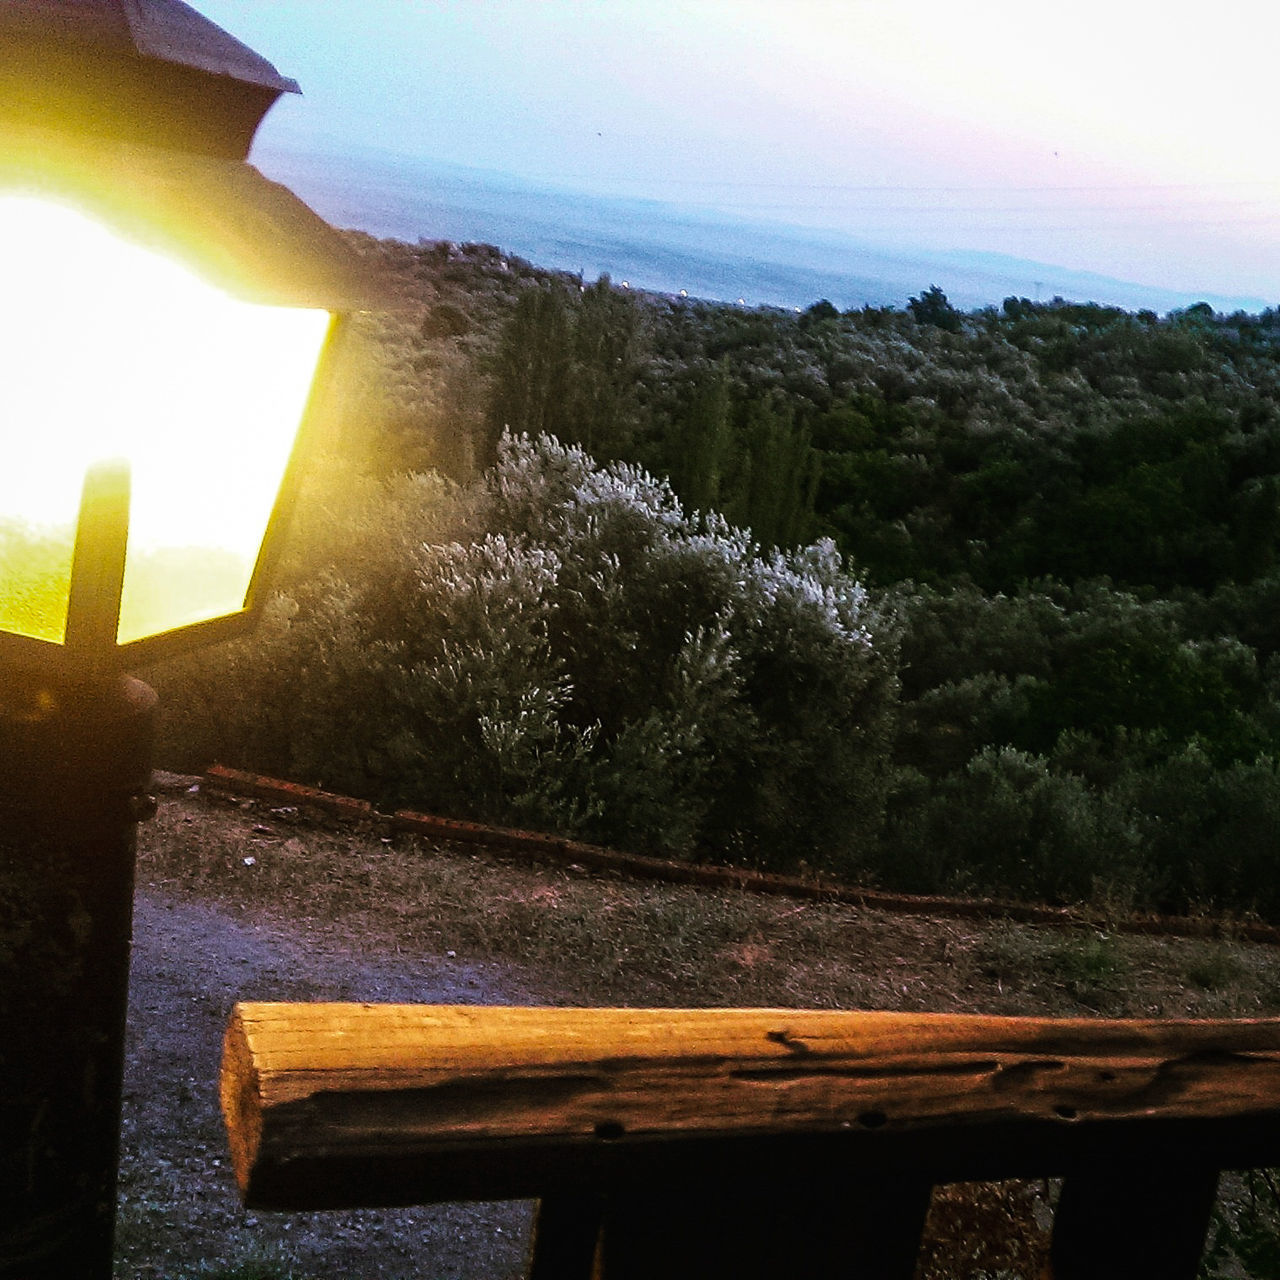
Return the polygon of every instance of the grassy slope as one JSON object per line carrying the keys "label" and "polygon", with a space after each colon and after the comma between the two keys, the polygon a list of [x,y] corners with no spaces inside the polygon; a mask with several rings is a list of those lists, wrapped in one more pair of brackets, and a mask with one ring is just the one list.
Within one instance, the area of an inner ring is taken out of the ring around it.
{"label": "grassy slope", "polygon": [[143,834],[143,872],[155,882],[269,917],[326,921],[365,950],[453,953],[464,959],[505,961],[529,969],[563,993],[563,1002],[635,1005],[778,1005],[1088,1016],[1268,1016],[1280,1014],[1280,949],[1240,942],[1128,937],[1096,931],[899,915],[835,904],[805,903],[735,891],[648,884],[480,854],[424,840],[333,825],[257,801],[188,797],[169,800]]}

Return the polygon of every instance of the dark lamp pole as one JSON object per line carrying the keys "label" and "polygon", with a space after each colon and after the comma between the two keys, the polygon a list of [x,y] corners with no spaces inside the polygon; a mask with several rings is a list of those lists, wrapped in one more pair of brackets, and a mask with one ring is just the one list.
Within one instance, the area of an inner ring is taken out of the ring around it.
{"label": "dark lamp pole", "polygon": [[111,1273],[136,826],[147,815],[156,697],[126,670],[243,631],[255,618],[297,485],[300,455],[336,338],[333,314],[384,305],[380,288],[339,236],[295,197],[247,165],[248,148],[264,112],[295,83],[180,0],[0,0],[0,402],[0,1280],[107,1280]]}

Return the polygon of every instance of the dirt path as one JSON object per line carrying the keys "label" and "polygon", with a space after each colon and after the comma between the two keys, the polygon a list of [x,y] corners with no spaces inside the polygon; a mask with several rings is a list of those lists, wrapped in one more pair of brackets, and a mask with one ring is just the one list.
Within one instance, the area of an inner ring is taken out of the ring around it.
{"label": "dirt path", "polygon": [[331,929],[313,932],[271,923],[143,886],[137,897],[126,1075],[118,1277],[174,1279],[244,1262],[272,1260],[306,1278],[376,1276],[381,1280],[420,1276],[443,1280],[515,1278],[521,1274],[530,1206],[506,1204],[301,1215],[245,1213],[238,1202],[215,1097],[221,1039],[230,1008],[236,999],[352,999],[462,1003],[529,1003],[537,998],[507,971],[445,959],[360,955],[348,940],[345,951]]}

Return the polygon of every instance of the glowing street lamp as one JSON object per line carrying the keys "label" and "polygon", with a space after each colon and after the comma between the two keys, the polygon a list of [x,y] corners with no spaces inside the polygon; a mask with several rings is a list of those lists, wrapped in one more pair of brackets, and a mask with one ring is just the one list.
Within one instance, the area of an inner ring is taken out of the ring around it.
{"label": "glowing street lamp", "polygon": [[298,88],[263,59],[178,0],[0,0],[0,1278],[110,1277],[136,823],[147,814],[155,695],[123,671],[245,628],[254,618],[297,476],[299,427],[315,407],[317,373],[335,342],[336,314],[380,303],[377,287],[339,236],[295,197],[245,163],[257,124],[279,95]]}
{"label": "glowing street lamp", "polygon": [[210,627],[247,621],[254,575],[330,323],[326,311],[271,307],[232,297],[181,263],[128,240],[75,208],[24,194],[0,195],[0,278],[6,287],[0,325],[0,421],[7,425],[0,477],[0,640],[17,659],[66,672],[102,665],[138,665],[166,649],[200,643]]}

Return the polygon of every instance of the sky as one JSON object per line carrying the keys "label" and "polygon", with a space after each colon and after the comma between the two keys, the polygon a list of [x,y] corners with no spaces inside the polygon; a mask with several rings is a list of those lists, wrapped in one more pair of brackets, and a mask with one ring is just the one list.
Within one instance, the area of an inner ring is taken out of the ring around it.
{"label": "sky", "polygon": [[266,119],[257,146],[266,170],[273,150],[332,156],[369,149],[504,173],[566,191],[652,199],[746,219],[834,229],[889,249],[1002,253],[1176,289],[1280,298],[1280,135],[1273,98],[1280,6],[1260,0],[1078,0],[1070,5],[1034,0],[513,0],[193,0],[196,7],[301,82],[305,96],[283,100]]}

